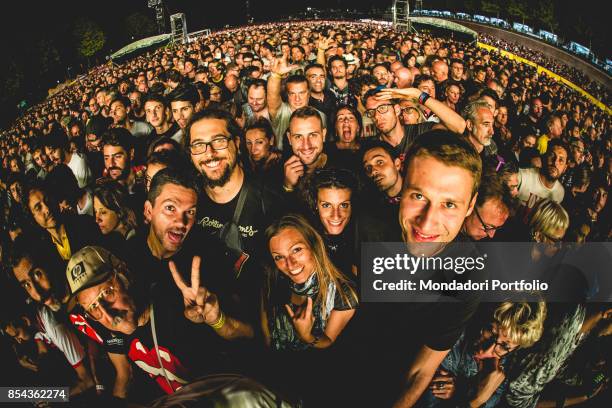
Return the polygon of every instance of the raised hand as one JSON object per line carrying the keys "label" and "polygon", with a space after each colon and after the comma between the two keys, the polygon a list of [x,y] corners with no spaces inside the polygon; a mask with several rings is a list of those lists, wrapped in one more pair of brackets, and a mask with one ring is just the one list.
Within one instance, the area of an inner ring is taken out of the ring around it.
{"label": "raised hand", "polygon": [[299,68],[299,65],[289,65],[287,61],[288,57],[284,55],[281,57],[274,58],[271,69],[272,72],[282,76],[290,72]]}
{"label": "raised hand", "polygon": [[284,167],[284,173],[285,177],[284,182],[285,187],[288,187],[292,188],[296,186],[298,182],[300,177],[304,176],[304,166],[300,159],[295,155],[293,155],[285,162]]}
{"label": "raised hand", "polygon": [[200,285],[200,269],[201,259],[198,255],[193,257],[191,272],[191,285],[186,284],[178,271],[174,261],[169,261],[169,268],[175,283],[183,295],[185,308],[184,313],[186,318],[195,323],[204,323],[212,325],[218,322],[221,316],[221,312],[217,296]]}
{"label": "raised hand", "polygon": [[317,48],[325,50],[327,50],[330,46],[333,41],[333,39],[331,38],[327,38],[323,37],[317,41]]}
{"label": "raised hand", "polygon": [[386,88],[379,91],[376,95],[376,99],[380,100],[401,99],[410,99],[417,100],[422,92],[416,88],[401,88],[403,89],[395,88]]}
{"label": "raised hand", "polygon": [[505,374],[501,365],[499,358],[495,358],[492,362],[492,370],[484,375],[480,381],[478,385],[478,390],[475,398],[481,405],[485,403],[494,393],[497,389],[503,382],[505,378]]}
{"label": "raised hand", "polygon": [[311,332],[314,324],[314,317],[312,312],[313,304],[312,298],[308,297],[307,302],[305,306],[300,308],[297,313],[294,313],[290,306],[286,304],[285,307],[300,338],[305,342],[310,343],[314,338]]}

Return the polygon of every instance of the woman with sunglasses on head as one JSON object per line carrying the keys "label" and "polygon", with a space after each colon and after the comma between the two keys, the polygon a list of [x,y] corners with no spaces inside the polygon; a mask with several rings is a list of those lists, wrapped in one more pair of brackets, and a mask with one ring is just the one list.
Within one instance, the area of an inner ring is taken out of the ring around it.
{"label": "woman with sunglasses on head", "polygon": [[322,238],[306,219],[298,215],[285,215],[266,229],[266,239],[272,262],[268,270],[262,298],[262,328],[266,342],[273,350],[298,351],[311,348],[320,349],[329,347],[335,342],[353,316],[358,303],[357,295],[352,285],[333,264],[328,255]]}
{"label": "woman with sunglasses on head", "polygon": [[541,300],[535,302],[515,302],[507,301],[498,305],[488,320],[467,328],[439,366],[427,391],[422,398],[423,407],[460,406],[494,407],[500,402],[500,398],[507,387],[506,375],[508,356],[517,350],[532,347],[542,336],[547,311],[546,303]]}
{"label": "woman with sunglasses on head", "polygon": [[321,235],[326,246],[328,255],[336,267],[350,279],[356,279],[356,259],[358,259],[356,248],[355,219],[356,215],[355,210],[356,196],[358,192],[358,184],[357,180],[350,171],[343,169],[321,169],[315,171],[306,184],[304,201],[308,203],[312,223]]}

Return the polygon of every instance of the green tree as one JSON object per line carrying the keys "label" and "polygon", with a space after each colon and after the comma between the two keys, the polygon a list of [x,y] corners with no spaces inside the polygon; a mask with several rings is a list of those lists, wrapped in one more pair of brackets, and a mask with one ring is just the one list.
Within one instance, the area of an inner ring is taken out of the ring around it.
{"label": "green tree", "polygon": [[495,15],[498,19],[502,8],[498,1],[482,0],[481,4],[481,8],[483,12],[487,13],[490,15]]}
{"label": "green tree", "polygon": [[143,38],[156,34],[156,25],[150,17],[141,13],[137,12],[128,16],[124,21],[125,28],[128,38],[135,39],[137,40]]}
{"label": "green tree", "polygon": [[552,32],[553,32],[557,29],[559,25],[557,19],[555,15],[555,10],[553,2],[544,0],[544,1],[540,0],[538,4],[536,11],[537,21],[543,26]]}
{"label": "green tree", "polygon": [[59,52],[53,40],[47,38],[43,38],[35,43],[35,54],[36,58],[35,63],[38,71],[37,73],[39,77],[44,78],[52,74],[57,73],[58,68],[61,64],[61,60]]}
{"label": "green tree", "polygon": [[530,17],[526,3],[522,0],[510,0],[507,4],[507,10],[509,15],[518,19],[524,24],[526,19]]}
{"label": "green tree", "polygon": [[23,66],[15,59],[9,56],[3,65],[3,67],[0,71],[0,78],[3,78],[0,82],[0,103],[6,103],[15,99],[21,92],[24,76]]}
{"label": "green tree", "polygon": [[101,28],[94,22],[84,18],[80,18],[75,24],[73,33],[77,43],[77,52],[83,57],[87,59],[89,66],[89,58],[93,56],[102,49],[105,43],[106,39],[105,35]]}
{"label": "green tree", "polygon": [[478,0],[465,0],[463,3],[463,7],[466,13],[473,13],[479,10],[480,8],[480,1]]}

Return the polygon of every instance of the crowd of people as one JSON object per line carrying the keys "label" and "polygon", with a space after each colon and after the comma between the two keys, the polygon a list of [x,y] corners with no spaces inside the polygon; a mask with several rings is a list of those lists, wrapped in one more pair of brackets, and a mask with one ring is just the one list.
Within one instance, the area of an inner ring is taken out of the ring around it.
{"label": "crowd of people", "polygon": [[493,37],[493,36],[485,34],[479,34],[479,40],[524,58],[550,70],[556,74],[561,76],[576,84],[600,101],[606,106],[610,106],[610,98],[608,89],[605,85],[595,80],[590,79],[585,73],[560,61],[537,50],[533,50],[523,45]]}
{"label": "crowd of people", "polygon": [[[612,145],[607,114],[570,89],[530,67],[459,40],[353,22],[298,22],[245,27],[217,32],[185,44],[173,44],[118,63],[105,64],[25,113],[0,138],[0,226],[2,360],[12,385],[68,386],[74,406],[115,406],[350,407],[471,406],[547,407],[602,403],[608,398],[609,360],[612,313],[608,259],[601,260],[596,283],[572,279],[572,299],[553,303],[537,292],[496,302],[481,302],[478,294],[450,294],[452,302],[362,302],[360,280],[372,271],[361,264],[362,243],[404,242],[409,251],[429,244],[436,254],[452,255],[449,244],[460,242],[474,254],[490,243],[530,243],[529,262],[548,271],[568,256],[588,253],[589,244],[609,242],[612,234],[608,194],[612,180]],[[525,55],[543,63],[541,52]],[[581,77],[570,76],[578,85],[589,86]]]}

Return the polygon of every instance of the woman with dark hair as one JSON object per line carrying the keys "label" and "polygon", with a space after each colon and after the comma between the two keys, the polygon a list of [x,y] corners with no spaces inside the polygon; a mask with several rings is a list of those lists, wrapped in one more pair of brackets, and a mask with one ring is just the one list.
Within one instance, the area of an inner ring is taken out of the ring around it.
{"label": "woman with dark hair", "polygon": [[363,126],[362,116],[357,109],[349,105],[343,105],[338,108],[332,118],[332,129],[327,131],[329,132],[333,129],[335,136],[331,139],[335,140],[327,143],[326,142],[325,151],[327,153],[331,163],[338,163],[340,167],[348,168],[354,170],[359,169],[359,157],[358,153],[361,145],[360,140],[362,132]]}
{"label": "woman with dark hair", "polygon": [[127,189],[117,181],[113,180],[107,180],[97,185],[94,192],[94,209],[96,222],[102,234],[107,235],[113,233],[119,234],[125,241],[135,234],[135,217],[128,204],[129,196]]}
{"label": "woman with dark hair", "polygon": [[321,169],[315,171],[307,183],[305,190],[306,197],[304,197],[308,205],[312,221],[322,236],[326,245],[328,253],[334,264],[347,276],[354,279],[356,271],[355,265],[356,253],[355,247],[354,212],[355,197],[358,193],[358,184],[357,180],[350,171],[343,169]]}
{"label": "woman with dark hair", "polygon": [[285,215],[266,229],[266,240],[274,264],[269,268],[263,293],[262,304],[262,328],[266,342],[273,350],[305,350],[309,348],[326,348],[332,345],[354,315],[358,302],[357,295],[350,282],[342,275],[329,258],[322,238],[306,219],[298,215]]}

